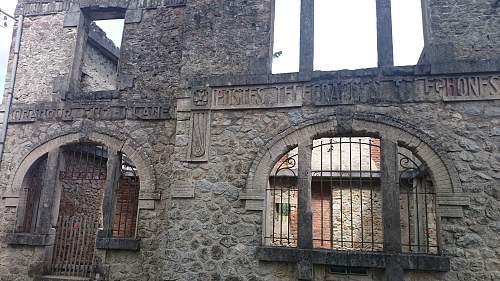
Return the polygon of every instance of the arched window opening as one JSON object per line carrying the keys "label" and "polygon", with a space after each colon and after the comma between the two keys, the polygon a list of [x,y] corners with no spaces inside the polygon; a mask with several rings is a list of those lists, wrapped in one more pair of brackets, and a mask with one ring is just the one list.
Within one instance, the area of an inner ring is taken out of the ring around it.
{"label": "arched window opening", "polygon": [[46,169],[47,161],[47,155],[45,155],[37,160],[28,171],[23,183],[23,191],[21,197],[21,201],[19,204],[18,222],[16,232],[25,233],[34,233],[36,229],[38,217],[38,209],[40,201],[40,198],[43,187],[43,181]]}
{"label": "arched window opening", "polygon": [[430,254],[439,254],[436,209],[436,195],[433,184],[426,166],[411,151],[399,146],[398,157],[399,155],[399,170],[400,204],[401,228],[402,248],[403,252],[421,253]]}
{"label": "arched window opening", "polygon": [[[314,140],[313,144],[311,165],[312,179],[311,185],[313,220],[313,247],[320,248],[347,250],[381,251],[383,247],[382,205],[380,181],[380,139],[368,137],[339,137],[337,138],[323,138]],[[297,247],[297,217],[298,181],[297,177],[298,159],[297,147],[283,156],[275,165],[271,172],[267,196],[266,243],[270,245]]]}
{"label": "arched window opening", "polygon": [[298,188],[297,174],[298,162],[298,150],[295,148],[286,154],[276,163],[271,172],[269,186],[267,191],[268,197],[268,217],[266,227],[266,243],[278,246],[288,246],[293,247],[297,246],[297,210]]}

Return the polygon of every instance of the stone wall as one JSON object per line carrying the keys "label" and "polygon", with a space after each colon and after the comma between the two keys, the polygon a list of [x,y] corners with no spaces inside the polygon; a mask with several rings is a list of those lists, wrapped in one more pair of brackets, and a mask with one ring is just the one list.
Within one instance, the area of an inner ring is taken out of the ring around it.
{"label": "stone wall", "polygon": [[479,59],[483,60],[494,59],[498,59],[498,52],[493,51],[499,49],[500,33],[496,27],[500,22],[498,15],[500,8],[497,1],[480,0],[482,1],[469,1],[453,0],[449,1],[435,0],[428,0],[428,8],[430,15],[431,43],[440,44],[450,44],[454,50],[456,59],[466,59],[470,60]]}
{"label": "stone wall", "polygon": [[[439,233],[443,256],[450,257],[451,270],[443,273],[406,272],[405,280],[444,280],[491,281],[500,279],[499,263],[500,171],[500,116],[497,83],[499,68],[495,63],[475,64],[474,69],[436,65],[306,74],[269,75],[272,26],[271,0],[204,1],[143,1],[130,8],[126,17],[120,64],[119,98],[109,102],[116,105],[164,102],[160,98],[169,98],[170,118],[156,119],[143,112],[131,118],[86,113],[76,118],[29,118],[23,122],[13,122],[9,127],[4,158],[0,166],[0,280],[18,281],[32,280],[45,253],[42,246],[8,246],[7,235],[14,230],[19,193],[15,184],[25,162],[34,161],[33,154],[78,141],[94,141],[123,152],[132,158],[144,160],[138,166],[141,184],[136,236],[141,239],[139,251],[98,250],[98,255],[109,281],[177,280],[252,281],[297,280],[299,272],[295,263],[259,261],[258,254],[264,226],[264,216],[257,204],[249,204],[260,199],[261,194],[247,194],[263,186],[252,186],[252,178],[260,175],[266,184],[271,165],[259,175],[258,164],[267,161],[274,163],[295,145],[307,138],[355,135],[397,139],[428,158],[438,190],[442,187],[448,193],[464,193],[470,203],[438,201]],[[64,26],[65,18],[73,12],[65,2],[25,0],[29,12],[25,21],[14,107],[32,103],[47,106],[47,101],[67,105],[55,91],[53,83],[69,75],[78,28]],[[485,0],[469,2],[431,0],[431,43],[450,43],[455,47],[457,59],[489,59],[498,57],[498,9],[488,8],[491,2]],[[294,103],[281,106],[271,103],[248,106],[244,104],[214,108],[210,105],[212,89],[236,89],[230,93],[271,94],[276,87],[288,97],[293,87],[318,82],[338,86],[339,93],[324,87],[326,93],[333,93],[329,103],[317,103],[310,89],[301,93]],[[448,94],[454,88],[453,77],[488,76],[488,97],[481,100],[473,95],[459,96],[460,100],[450,101]],[[203,159],[192,157],[192,146],[205,146],[207,152]],[[207,122],[202,125],[195,124],[195,120]],[[75,106],[89,106],[77,101]],[[122,6],[125,1],[112,1]],[[436,75],[436,68],[445,74]],[[386,127],[399,129],[393,132]]]}
{"label": "stone wall", "polygon": [[82,91],[87,92],[108,90],[112,90],[116,89],[117,83],[117,61],[111,60],[105,56],[96,48],[89,44],[86,45],[84,56],[84,62],[82,68]]}

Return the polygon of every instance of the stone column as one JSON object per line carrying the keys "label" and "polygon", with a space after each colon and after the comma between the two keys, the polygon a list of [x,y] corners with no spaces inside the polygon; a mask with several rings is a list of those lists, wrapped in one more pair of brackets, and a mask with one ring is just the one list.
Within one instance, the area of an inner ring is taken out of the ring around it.
{"label": "stone column", "polygon": [[311,178],[311,167],[312,147],[312,143],[304,143],[298,145],[298,187],[299,191],[298,202],[298,247],[304,249],[312,249],[313,245],[312,238],[312,211]]}
{"label": "stone column", "polygon": [[394,66],[393,51],[392,24],[391,7],[391,0],[376,0],[377,28],[377,40],[378,62],[378,67],[385,66]]}
{"label": "stone column", "polygon": [[103,231],[98,235],[101,237],[112,237],[113,225],[114,214],[116,201],[116,195],[117,189],[119,185],[119,181],[121,174],[121,154],[114,150],[108,150],[107,171],[102,213],[103,211]]}
{"label": "stone column", "polygon": [[[298,248],[303,249],[313,249],[312,208],[311,181],[311,168],[312,146],[312,141],[310,141],[298,145],[298,187],[299,191],[298,200]],[[313,266],[311,258],[305,255],[302,255],[297,265],[298,267],[298,280],[313,280]]]}
{"label": "stone column", "polygon": [[403,280],[403,269],[401,266],[397,255],[401,252],[401,239],[400,216],[400,196],[399,181],[398,148],[397,144],[383,138],[381,140],[381,179],[383,207],[384,242],[384,252],[394,255],[388,256],[386,261],[385,280],[390,281]]}
{"label": "stone column", "polygon": [[36,228],[36,233],[44,235],[55,234],[55,231],[53,229],[53,222],[56,221],[53,210],[55,204],[54,202],[56,197],[56,189],[58,184],[59,172],[59,160],[61,152],[60,148],[56,148],[48,153],[47,165],[46,167],[45,176],[40,197],[37,221]]}
{"label": "stone column", "polygon": [[313,71],[314,49],[314,0],[302,0],[301,3],[300,28],[300,61],[299,70],[300,72],[309,73]]}

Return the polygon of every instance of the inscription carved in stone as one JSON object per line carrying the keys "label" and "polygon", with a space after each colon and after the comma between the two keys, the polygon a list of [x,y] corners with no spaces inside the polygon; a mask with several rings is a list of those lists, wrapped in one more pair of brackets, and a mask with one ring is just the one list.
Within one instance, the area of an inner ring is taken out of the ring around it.
{"label": "inscription carved in stone", "polygon": [[[294,83],[294,84],[256,86],[228,87],[217,87],[213,88],[209,91],[211,104],[209,109],[216,110],[247,109],[269,108],[298,107],[302,106],[303,96],[307,85]],[[193,105],[195,110],[200,107],[206,106],[207,103],[203,103],[198,89],[193,92]]]}
{"label": "inscription carved in stone", "polygon": [[367,103],[402,103],[412,101],[436,101],[441,100],[446,102],[453,101],[463,101],[486,100],[500,99],[500,75],[479,75],[477,76],[435,77],[401,77],[378,79],[380,78],[373,78],[341,79],[328,81],[319,81],[311,83],[310,86],[306,86],[306,93],[311,93],[314,104],[319,106]]}
{"label": "inscription carved in stone", "polygon": [[500,75],[487,75],[485,76],[462,76],[456,77],[434,78],[418,79],[416,80],[417,86],[417,91],[421,91],[430,95],[436,94],[441,95],[444,101],[456,101],[481,100],[500,99]]}
{"label": "inscription carved in stone", "polygon": [[93,104],[72,104],[68,105],[48,104],[40,104],[32,106],[20,106],[14,105],[9,117],[9,122],[14,123],[30,123],[40,121],[72,121],[76,119],[107,120],[122,120],[126,119],[135,120],[162,120],[171,119],[170,109],[170,105],[165,103],[143,104],[120,104],[97,103]]}

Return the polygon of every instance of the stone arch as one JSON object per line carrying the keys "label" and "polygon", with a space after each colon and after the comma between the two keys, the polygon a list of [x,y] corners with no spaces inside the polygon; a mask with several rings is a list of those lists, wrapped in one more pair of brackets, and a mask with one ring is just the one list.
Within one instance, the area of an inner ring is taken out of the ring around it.
{"label": "stone arch", "polygon": [[156,179],[153,171],[153,167],[150,163],[149,158],[146,154],[132,148],[140,146],[134,145],[130,139],[123,140],[104,134],[96,132],[87,133],[81,132],[78,133],[69,133],[52,139],[39,145],[30,151],[22,160],[14,174],[10,187],[12,193],[20,193],[22,189],[22,184],[26,174],[32,165],[41,157],[54,149],[65,145],[84,141],[102,144],[114,150],[123,152],[129,157],[136,166],[139,174],[141,194],[142,193],[155,191]]}
{"label": "stone arch", "polygon": [[241,199],[246,201],[246,210],[263,210],[263,205],[269,174],[274,164],[286,153],[299,144],[321,136],[348,135],[370,135],[384,138],[397,143],[415,153],[428,167],[438,195],[438,203],[442,208],[441,216],[458,217],[463,217],[462,205],[468,205],[464,198],[458,174],[452,162],[448,158],[439,143],[410,123],[381,114],[354,113],[349,116],[332,116],[321,119],[316,119],[305,122],[299,126],[289,128],[281,133],[266,144],[256,157],[249,171],[245,193],[241,194]]}

